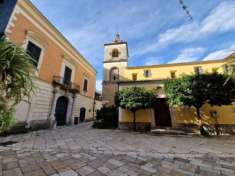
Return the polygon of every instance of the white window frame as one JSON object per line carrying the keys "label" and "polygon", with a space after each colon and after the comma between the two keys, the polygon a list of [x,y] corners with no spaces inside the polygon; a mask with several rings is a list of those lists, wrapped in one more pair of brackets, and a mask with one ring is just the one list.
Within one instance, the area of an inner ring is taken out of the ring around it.
{"label": "white window frame", "polygon": [[198,68],[198,72],[199,74],[203,74],[204,72],[203,67],[201,66],[196,66],[195,65],[194,70],[196,75],[196,70],[195,69]]}
{"label": "white window frame", "polygon": [[[89,86],[88,87],[89,83],[89,79],[86,77],[83,78],[83,83],[82,90],[84,95],[87,95]],[[87,89],[88,90],[84,91],[84,84],[86,79],[87,81]]]}
{"label": "white window frame", "polygon": [[[144,76],[145,78],[149,78],[153,75],[152,74],[150,69],[146,69],[145,71],[144,69]],[[145,73],[149,72],[148,73],[148,74]]]}
{"label": "white window frame", "polygon": [[[171,70],[170,73],[170,78],[172,79],[176,78],[176,70]],[[173,77],[173,75],[174,75],[174,76]]]}
{"label": "white window frame", "polygon": [[[138,79],[138,73],[132,73],[132,81],[137,81]],[[134,77],[136,77],[136,80],[134,80]]]}
{"label": "white window frame", "polygon": [[64,76],[66,66],[67,67],[71,69],[72,71],[71,78],[71,82],[74,82],[75,76],[75,66],[66,60],[63,60],[62,67],[61,65],[60,77],[63,78]]}
{"label": "white window frame", "polygon": [[36,69],[37,71],[37,76],[40,71],[41,67],[41,66],[43,62],[44,57],[44,53],[45,47],[43,47],[43,45],[38,42],[31,37],[29,36],[27,36],[25,44],[23,47],[27,52],[28,43],[31,42],[37,46],[41,49],[41,52],[38,62]]}
{"label": "white window frame", "polygon": [[224,73],[227,74],[231,74],[235,71],[234,70],[235,65],[233,64],[225,64],[224,67]]}
{"label": "white window frame", "polygon": [[204,70],[202,66],[199,66],[199,74],[203,74],[204,72]]}

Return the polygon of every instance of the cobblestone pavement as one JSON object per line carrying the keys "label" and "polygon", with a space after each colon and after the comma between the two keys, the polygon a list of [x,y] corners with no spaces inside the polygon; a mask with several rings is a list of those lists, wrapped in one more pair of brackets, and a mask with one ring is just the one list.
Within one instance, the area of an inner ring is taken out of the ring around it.
{"label": "cobblestone pavement", "polygon": [[200,175],[205,176],[224,175],[231,176],[235,175],[235,137],[226,137],[212,138],[208,139],[199,137],[154,136],[147,134],[136,133],[118,130],[99,130],[90,128],[90,123],[72,127],[65,127],[54,130],[46,130],[19,135],[14,135],[4,138],[0,138],[0,142],[15,141],[18,143],[5,147],[0,147],[0,176],[95,176],[187,176]]}

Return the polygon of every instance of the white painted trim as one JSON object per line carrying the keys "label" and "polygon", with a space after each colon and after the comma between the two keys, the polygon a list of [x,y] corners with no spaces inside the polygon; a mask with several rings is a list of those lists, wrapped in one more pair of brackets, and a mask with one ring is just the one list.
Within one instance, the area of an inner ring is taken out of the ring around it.
{"label": "white painted trim", "polygon": [[8,29],[6,32],[6,33],[11,34],[12,32],[12,30]]}
{"label": "white painted trim", "polygon": [[75,69],[74,65],[71,64],[71,63],[64,59],[61,67],[60,76],[63,77],[64,77],[65,68],[66,66],[70,68],[72,70],[71,81],[72,82],[74,82],[75,77],[75,73],[76,69]]}
{"label": "white painted trim", "polygon": [[[79,61],[73,57],[77,57],[75,56],[69,52],[67,51],[69,50],[65,49],[65,47],[60,44],[57,40],[44,29],[43,28],[43,27],[34,20],[20,7],[18,6],[20,5],[16,5],[16,10],[20,12],[23,15],[34,25],[41,31],[49,38],[54,42],[65,52],[66,52],[66,54],[78,64],[79,64]],[[93,74],[97,74],[84,67],[84,66],[82,67],[93,75]]]}
{"label": "white painted trim", "polygon": [[37,66],[37,69],[36,69],[38,73],[37,74],[41,71],[40,70],[44,57],[44,51],[45,49],[42,44],[39,43],[35,40],[34,40],[32,36],[27,35],[26,40],[26,41],[23,47],[24,47],[26,51],[29,41],[33,43],[41,49],[41,51]]}
{"label": "white painted trim", "polygon": [[14,21],[18,19],[14,16],[19,13],[19,11],[16,6],[17,6],[16,4],[13,10],[7,25],[5,29],[6,34],[7,33],[11,33],[12,31],[10,29],[11,26],[14,27]]}
{"label": "white painted trim", "polygon": [[[87,76],[84,76],[83,78],[83,82],[82,85],[83,83],[82,90],[84,95],[87,96],[88,92],[89,84],[89,80]],[[86,79],[87,81],[87,91],[84,91],[84,83]]]}
{"label": "white painted trim", "polygon": [[72,117],[73,119],[72,105],[73,99],[71,94],[67,94],[63,91],[59,90],[61,91],[58,91],[55,95],[54,102],[52,104],[52,111],[50,119],[52,121],[56,121],[56,117],[55,115],[56,111],[56,107],[58,99],[63,96],[67,98],[68,99],[68,103],[66,117],[66,124],[68,125],[70,122],[72,125],[73,120]]}

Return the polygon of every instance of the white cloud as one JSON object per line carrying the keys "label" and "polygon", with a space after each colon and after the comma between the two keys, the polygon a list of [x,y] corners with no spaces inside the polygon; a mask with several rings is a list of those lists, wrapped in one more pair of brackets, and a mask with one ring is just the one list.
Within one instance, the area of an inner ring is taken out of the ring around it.
{"label": "white cloud", "polygon": [[218,50],[208,54],[204,59],[205,60],[209,60],[222,59],[230,55],[235,52],[235,44],[232,45],[228,48],[223,48],[225,49]]}
{"label": "white cloud", "polygon": [[149,59],[148,57],[144,65],[155,65],[160,64],[160,61],[159,63],[160,59],[156,57],[150,57]]}
{"label": "white cloud", "polygon": [[180,27],[171,28],[167,30],[163,33],[159,34],[158,39],[156,42],[146,46],[139,51],[140,52],[135,53],[135,55],[141,55],[145,54],[149,52],[152,52],[175,43],[185,43],[195,41],[202,38],[205,38],[211,35],[235,30],[235,3],[230,1],[224,1],[219,4],[216,8],[212,10],[208,16],[203,20],[200,22],[192,22],[178,26]]}
{"label": "white cloud", "polygon": [[189,24],[185,24],[177,28],[168,29],[165,33],[160,34],[159,37],[158,43],[163,44],[169,43],[173,41],[174,42],[182,42],[191,41],[198,37],[197,30],[198,32],[199,27],[197,23],[187,23]]}
{"label": "white cloud", "polygon": [[102,80],[97,80],[96,83],[96,90],[98,91],[102,91]]}
{"label": "white cloud", "polygon": [[194,61],[199,59],[205,51],[205,49],[200,47],[196,48],[190,48],[182,50],[176,59],[170,61],[169,63],[174,63],[189,62]]}
{"label": "white cloud", "polygon": [[208,17],[204,19],[201,25],[201,32],[204,33],[208,33],[223,32],[230,31],[235,29],[235,17],[234,19],[235,13],[235,3],[227,1],[228,2],[224,1],[226,2],[223,2],[213,10],[212,11]]}

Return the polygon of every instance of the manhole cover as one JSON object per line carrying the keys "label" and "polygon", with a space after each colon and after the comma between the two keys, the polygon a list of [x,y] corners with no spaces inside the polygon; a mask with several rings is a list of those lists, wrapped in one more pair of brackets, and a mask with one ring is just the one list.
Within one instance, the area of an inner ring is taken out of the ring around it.
{"label": "manhole cover", "polygon": [[19,142],[13,141],[8,141],[0,143],[0,146],[6,147],[10,145],[12,145],[17,143]]}

